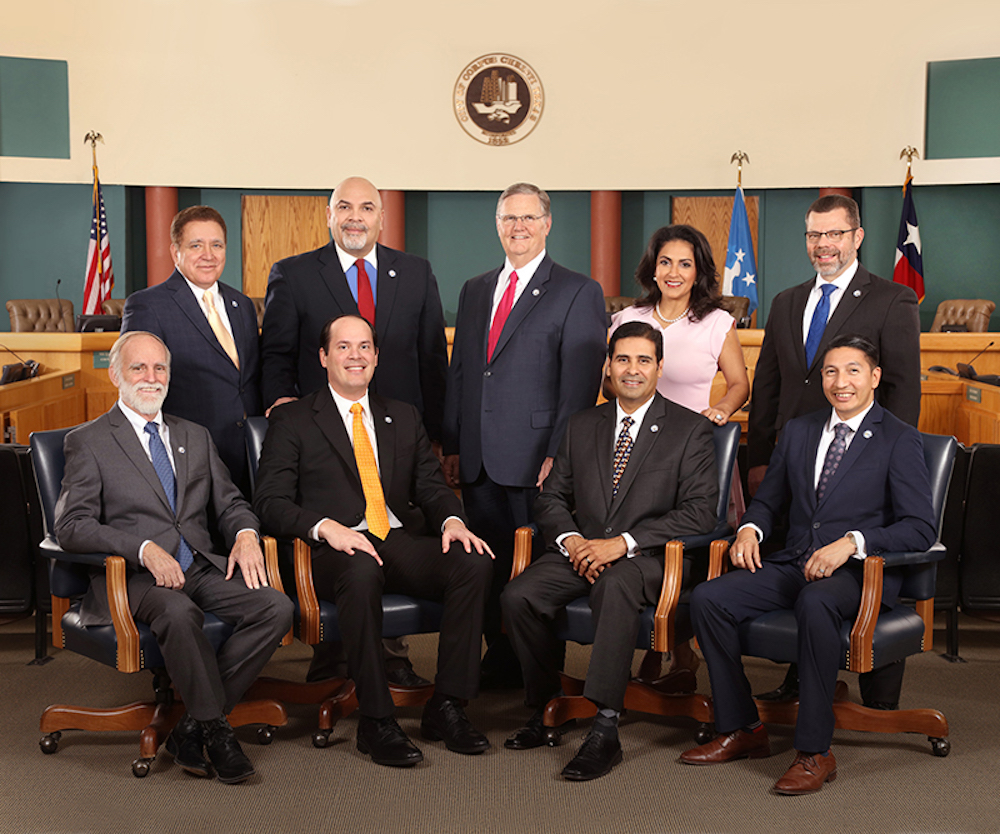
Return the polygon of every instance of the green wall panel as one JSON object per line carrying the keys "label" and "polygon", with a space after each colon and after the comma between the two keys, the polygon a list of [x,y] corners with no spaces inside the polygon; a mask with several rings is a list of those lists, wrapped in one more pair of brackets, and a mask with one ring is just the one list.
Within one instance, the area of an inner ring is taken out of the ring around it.
{"label": "green wall panel", "polygon": [[925,153],[927,159],[991,157],[1000,156],[1000,57],[932,62],[928,63]]}
{"label": "green wall panel", "polygon": [[67,61],[6,57],[0,57],[0,156],[56,158],[70,159],[68,69]]}

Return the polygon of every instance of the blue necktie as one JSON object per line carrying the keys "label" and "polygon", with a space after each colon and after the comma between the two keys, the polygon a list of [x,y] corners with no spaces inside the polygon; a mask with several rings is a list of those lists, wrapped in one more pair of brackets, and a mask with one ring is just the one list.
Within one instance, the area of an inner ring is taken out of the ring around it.
{"label": "blue necktie", "polygon": [[[172,511],[176,514],[176,482],[173,469],[165,447],[160,436],[158,425],[155,421],[149,421],[145,426],[145,431],[149,436],[149,442],[152,462],[155,471],[166,493]],[[186,571],[193,562],[193,552],[182,535],[176,558],[182,570]]]}
{"label": "blue necktie", "polygon": [[837,288],[834,284],[830,283],[820,287],[823,294],[814,311],[810,324],[805,345],[806,361],[807,368],[811,366],[822,338],[830,312],[830,296]]}

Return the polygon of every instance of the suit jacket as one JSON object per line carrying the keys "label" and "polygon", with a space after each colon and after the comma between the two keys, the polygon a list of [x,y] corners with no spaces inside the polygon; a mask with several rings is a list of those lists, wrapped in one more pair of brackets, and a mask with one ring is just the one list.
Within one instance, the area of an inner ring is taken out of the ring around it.
{"label": "suit jacket", "polygon": [[806,368],[802,326],[806,303],[815,279],[779,293],[772,304],[755,372],[748,424],[748,463],[750,467],[767,464],[774,449],[776,436],[789,420],[827,406],[820,374],[822,359],[828,345],[838,334],[855,333],[868,337],[879,349],[883,374],[877,393],[878,402],[906,423],[916,426],[920,409],[920,330],[917,299],[912,289],[874,276],[860,265],[829,320],[812,365]]}
{"label": "suit jacket", "polygon": [[182,275],[175,270],[166,282],[134,293],[128,297],[123,313],[122,332],[144,330],[159,336],[171,351],[171,376],[168,395],[163,407],[165,412],[201,424],[207,428],[235,482],[249,495],[249,474],[243,432],[243,418],[263,414],[259,374],[260,366],[257,321],[252,300],[220,281],[218,287],[225,304],[240,362],[238,370],[228,357],[211,328],[201,305],[191,292]]}
{"label": "suit jacket", "polygon": [[555,456],[571,415],[596,403],[607,342],[605,305],[600,285],[586,276],[560,267],[546,255],[511,311],[489,363],[486,358],[493,295],[501,268],[468,280],[460,294],[445,410],[444,449],[447,454],[460,454],[460,478],[468,483],[476,479],[483,466],[491,480],[505,486],[534,487],[543,458]]}
{"label": "suit jacket", "polygon": [[[380,357],[369,391],[414,405],[422,415],[431,439],[440,440],[447,367],[447,348],[442,307],[435,277],[427,260],[377,244],[376,329]],[[327,387],[327,378],[318,356],[322,326],[330,319],[343,314],[359,314],[334,246],[332,242],[322,248],[274,263],[269,277],[266,308],[262,330],[262,379],[265,407],[282,397],[299,397]]]}
{"label": "suit jacket", "polygon": [[[326,516],[348,527],[354,527],[364,519],[366,504],[351,441],[328,387],[272,411],[260,461],[254,505],[266,530],[279,536],[309,538],[309,531]],[[410,534],[426,534],[428,526],[436,534],[449,516],[464,518],[461,503],[445,482],[418,411],[411,405],[370,394],[369,399],[376,433],[380,476],[386,503]]]}
{"label": "suit jacket", "polygon": [[[135,613],[144,593],[156,584],[151,573],[141,567],[137,556],[144,540],[150,540],[176,556],[182,534],[194,551],[199,552],[225,573],[229,556],[218,555],[209,524],[223,537],[225,546],[231,547],[240,529],[259,529],[258,521],[232,481],[204,426],[165,414],[175,468],[177,513],[172,511],[164,489],[131,424],[116,404],[109,412],[67,434],[65,441],[65,474],[55,513],[54,532],[61,547],[71,552],[103,552],[123,556],[128,564],[128,589],[130,608]],[[110,623],[104,572],[97,572],[80,611],[85,625]]]}
{"label": "suit jacket", "polygon": [[[789,528],[785,549],[767,557],[768,561],[785,562],[797,560],[857,529],[863,534],[868,555],[889,551],[925,550],[936,540],[930,487],[919,432],[876,403],[860,425],[821,501],[817,501],[814,483],[817,450],[823,428],[831,413],[830,407],[789,422],[784,429],[766,475],[742,521],[755,524],[767,536],[786,508],[789,513]],[[883,585],[883,601],[895,601],[902,577],[897,570],[885,570]],[[842,569],[862,571],[862,561],[851,558]]]}
{"label": "suit jacket", "polygon": [[613,449],[618,431],[615,401],[573,415],[552,469],[534,506],[535,519],[550,549],[560,534],[576,530],[586,538],[610,538],[628,532],[645,555],[662,557],[664,544],[677,536],[709,532],[715,526],[718,501],[718,482],[712,426],[704,417],[656,394],[643,420],[616,495],[612,496]]}

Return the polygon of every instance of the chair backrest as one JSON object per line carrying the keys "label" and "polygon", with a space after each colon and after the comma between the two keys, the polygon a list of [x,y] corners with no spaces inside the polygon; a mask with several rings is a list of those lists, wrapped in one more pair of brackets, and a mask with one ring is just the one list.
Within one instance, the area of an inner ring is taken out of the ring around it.
{"label": "chair backrest", "polygon": [[268,426],[267,418],[263,416],[251,416],[244,421],[244,430],[250,474],[251,490],[255,489],[256,478],[262,449]]}
{"label": "chair backrest", "polygon": [[251,297],[251,301],[253,302],[257,318],[258,328],[259,330],[262,326],[266,303],[266,299],[263,297]]}
{"label": "chair backrest", "polygon": [[933,523],[938,536],[940,537],[944,511],[958,442],[952,436],[921,433],[924,451],[925,462],[928,470],[934,514]]}
{"label": "chair backrest", "polygon": [[74,309],[72,301],[65,299],[13,299],[6,302],[6,308],[10,317],[10,328],[12,332],[74,332]]}
{"label": "chair backrest", "polygon": [[125,299],[113,298],[108,298],[102,302],[101,306],[103,314],[117,316],[120,318],[122,317],[125,304]]}
{"label": "chair backrest", "polygon": [[741,434],[741,425],[735,421],[714,427],[713,436],[719,480],[719,501],[717,509],[717,524],[722,525],[727,523],[728,512],[733,476]]}
{"label": "chair backrest", "polygon": [[54,527],[54,514],[61,488],[64,472],[65,461],[64,452],[64,438],[73,427],[53,430],[31,432],[30,439],[32,461],[42,509],[46,534],[52,535]]}
{"label": "chair backrest", "polygon": [[935,317],[929,332],[941,332],[943,325],[951,325],[958,324],[965,325],[968,332],[988,332],[990,318],[996,306],[995,302],[985,299],[949,299],[941,302],[938,306]]}
{"label": "chair backrest", "polygon": [[723,308],[738,322],[747,316],[749,311],[749,298],[742,296],[722,296],[721,300]]}

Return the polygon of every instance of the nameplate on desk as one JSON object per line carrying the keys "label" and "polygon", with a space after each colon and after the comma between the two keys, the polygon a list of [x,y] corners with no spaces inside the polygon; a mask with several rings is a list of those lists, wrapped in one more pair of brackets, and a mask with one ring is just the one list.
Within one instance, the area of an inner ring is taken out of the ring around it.
{"label": "nameplate on desk", "polygon": [[982,403],[982,389],[978,387],[966,386],[966,399],[971,402],[978,403]]}
{"label": "nameplate on desk", "polygon": [[93,368],[98,369],[107,369],[110,365],[110,351],[96,351],[92,353],[93,359]]}
{"label": "nameplate on desk", "polygon": [[67,374],[62,376],[62,387],[64,390],[75,386],[75,374]]}

